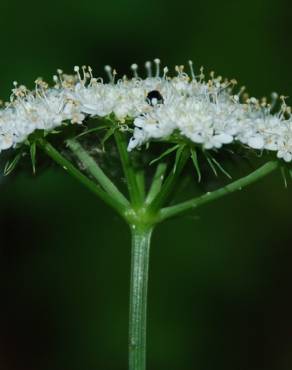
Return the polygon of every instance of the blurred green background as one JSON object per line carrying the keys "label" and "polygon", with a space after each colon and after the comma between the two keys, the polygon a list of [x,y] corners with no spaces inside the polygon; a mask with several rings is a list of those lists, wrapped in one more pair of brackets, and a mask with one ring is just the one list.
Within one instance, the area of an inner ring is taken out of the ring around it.
{"label": "blurred green background", "polygon": [[[169,221],[155,231],[152,251],[149,302],[148,369],[189,370],[287,370],[292,368],[291,270],[292,258],[291,214],[292,186],[285,190],[280,175],[275,174],[250,188],[201,209],[192,217]],[[30,173],[20,172],[9,178],[0,177],[0,272],[1,276],[0,333],[0,369],[8,370],[127,370],[127,338],[130,241],[128,229],[113,213],[61,170],[53,166],[34,178]],[[201,64],[225,76],[237,78],[253,95],[260,96],[276,91],[288,96],[292,91],[291,2],[287,0],[204,1],[120,0],[112,1],[84,0],[80,2],[65,0],[44,2],[28,0],[24,2],[2,0],[0,5],[1,19],[0,96],[7,99],[14,79],[30,86],[37,76],[49,78],[58,67],[70,72],[75,64],[91,65],[97,73],[103,74],[103,64],[112,64],[122,73],[128,72],[129,64],[159,57],[170,67],[193,59],[198,69]]]}

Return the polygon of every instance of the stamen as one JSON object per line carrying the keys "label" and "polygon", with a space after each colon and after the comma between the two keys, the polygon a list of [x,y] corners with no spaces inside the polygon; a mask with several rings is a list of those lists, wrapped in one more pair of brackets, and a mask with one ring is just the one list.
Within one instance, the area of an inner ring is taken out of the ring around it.
{"label": "stamen", "polygon": [[149,61],[148,60],[145,64],[145,66],[147,73],[147,77],[150,78],[152,77],[152,63]]}
{"label": "stamen", "polygon": [[53,75],[53,80],[55,83],[57,87],[59,84],[59,80],[57,75]]}
{"label": "stamen", "polygon": [[154,62],[156,65],[156,77],[159,77],[160,75],[160,63],[161,63],[160,59],[156,58],[155,60],[154,58]]}
{"label": "stamen", "polygon": [[287,109],[288,107],[286,102],[286,98],[287,100],[288,96],[281,95],[280,98],[281,102],[282,100],[281,108],[279,113],[280,113],[279,115],[281,118],[284,117],[285,113],[287,113]]}
{"label": "stamen", "polygon": [[188,62],[191,74],[192,80],[196,80],[195,73],[194,75],[193,62],[194,61],[190,60]]}
{"label": "stamen", "polygon": [[118,73],[117,73],[116,69],[113,69],[113,73],[112,71],[113,75],[113,82],[112,80],[113,84],[115,83],[115,79]]}
{"label": "stamen", "polygon": [[90,81],[89,80],[89,85],[92,86],[95,82],[96,84],[96,79],[94,77],[92,72],[93,72],[92,68],[89,66],[87,67]]}
{"label": "stamen", "polygon": [[139,77],[137,72],[138,68],[138,65],[135,63],[131,65],[131,68],[133,72],[134,78],[138,78]]}
{"label": "stamen", "polygon": [[241,96],[246,89],[246,86],[242,86],[239,91],[238,94],[239,98]]}
{"label": "stamen", "polygon": [[93,71],[91,67],[90,66],[86,67],[88,68],[89,76],[90,74],[90,79],[93,79],[94,78],[92,72]]}
{"label": "stamen", "polygon": [[79,81],[80,82],[82,83],[83,82],[80,74],[80,67],[79,66],[75,66],[74,69],[74,73],[75,71],[78,77]]}
{"label": "stamen", "polygon": [[274,103],[278,100],[279,95],[278,97],[278,93],[274,92],[271,94],[271,98],[273,104]]}
{"label": "stamen", "polygon": [[200,73],[199,78],[200,82],[202,82],[204,80],[205,76],[203,72],[204,72],[204,68],[203,65],[200,69]]}
{"label": "stamen", "polygon": [[60,82],[61,87],[63,84],[63,70],[59,69],[57,69],[57,72]]}
{"label": "stamen", "polygon": [[107,64],[104,68],[108,76],[110,82],[113,83],[114,81],[113,75],[112,72],[112,67],[108,65]]}
{"label": "stamen", "polygon": [[87,79],[87,77],[89,77],[87,72],[86,71],[87,67],[83,65],[82,67],[83,75],[83,79],[84,85],[86,83]]}
{"label": "stamen", "polygon": [[168,67],[164,67],[163,72],[163,79],[166,79],[166,76],[169,70]]}

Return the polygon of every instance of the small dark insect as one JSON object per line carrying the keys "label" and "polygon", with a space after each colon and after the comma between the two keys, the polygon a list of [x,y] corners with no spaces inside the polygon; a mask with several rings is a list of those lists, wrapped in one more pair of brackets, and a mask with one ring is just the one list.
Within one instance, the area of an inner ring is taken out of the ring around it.
{"label": "small dark insect", "polygon": [[151,90],[147,95],[147,97],[146,101],[152,106],[156,105],[157,104],[163,104],[164,102],[164,100],[162,96],[159,91],[155,90]]}

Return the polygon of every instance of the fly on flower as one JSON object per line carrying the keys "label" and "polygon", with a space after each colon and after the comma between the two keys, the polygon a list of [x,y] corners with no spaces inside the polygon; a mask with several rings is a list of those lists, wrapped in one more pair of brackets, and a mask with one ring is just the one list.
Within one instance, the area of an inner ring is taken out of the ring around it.
{"label": "fly on flower", "polygon": [[157,104],[163,104],[164,100],[161,94],[158,90],[151,90],[147,95],[147,102],[152,106],[156,105]]}

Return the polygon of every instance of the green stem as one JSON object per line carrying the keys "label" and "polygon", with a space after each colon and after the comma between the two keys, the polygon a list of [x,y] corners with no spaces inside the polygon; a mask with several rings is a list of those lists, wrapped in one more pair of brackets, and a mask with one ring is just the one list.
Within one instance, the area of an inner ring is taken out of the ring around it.
{"label": "green stem", "polygon": [[140,197],[140,198],[143,202],[145,198],[145,171],[141,169],[139,169],[136,173],[136,178],[137,186],[139,191]]}
{"label": "green stem", "polygon": [[147,297],[148,277],[149,259],[150,243],[152,231],[152,227],[138,227],[132,224],[132,241],[131,264],[130,302],[129,333],[129,370],[146,370],[146,328],[147,306]]}
{"label": "green stem", "polygon": [[115,209],[125,220],[126,217],[127,209],[124,207],[103,190],[96,184],[80,172],[71,162],[61,155],[61,153],[56,150],[50,143],[43,139],[38,141],[38,146],[42,148],[46,153],[50,157],[65,170],[87,188],[101,199],[107,204],[111,207]]}
{"label": "green stem", "polygon": [[162,184],[165,177],[165,172],[167,168],[167,164],[165,163],[159,163],[159,164],[156,169],[156,171],[153,178],[152,183],[146,198],[146,204],[150,204],[159,193],[161,189]]}
{"label": "green stem", "polygon": [[198,207],[204,204],[208,203],[224,196],[231,193],[241,189],[255,182],[261,178],[267,175],[273,171],[278,167],[278,161],[270,161],[259,168],[250,174],[231,183],[219,189],[212,192],[209,192],[201,196],[181,203],[170,207],[163,208],[159,213],[159,218],[158,216],[160,222],[171,217],[173,217],[190,210]]}
{"label": "green stem", "polygon": [[154,213],[158,212],[160,209],[166,202],[169,198],[172,193],[181,174],[189,157],[189,153],[188,150],[183,149],[183,150],[180,155],[180,157],[176,162],[173,169],[172,170],[166,179],[160,190],[157,194],[153,201],[151,203],[149,207],[149,210]]}
{"label": "green stem", "polygon": [[131,162],[130,156],[127,150],[127,144],[125,136],[122,132],[117,129],[114,134],[122,165],[123,169],[126,179],[129,193],[132,204],[136,209],[143,201],[142,195],[139,191],[139,187],[138,185],[135,171]]}
{"label": "green stem", "polygon": [[88,172],[92,175],[109,195],[124,207],[129,207],[130,205],[128,201],[125,197],[103,171],[96,162],[81,145],[76,139],[70,139],[66,141],[69,148],[80,161]]}

